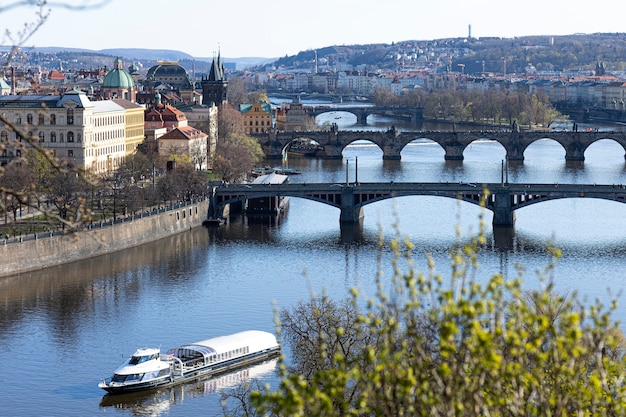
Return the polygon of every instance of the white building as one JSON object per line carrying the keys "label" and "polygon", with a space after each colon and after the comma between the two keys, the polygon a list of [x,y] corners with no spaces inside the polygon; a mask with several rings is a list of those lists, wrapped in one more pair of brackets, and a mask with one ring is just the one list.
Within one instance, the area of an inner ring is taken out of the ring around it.
{"label": "white building", "polygon": [[[43,148],[51,150],[55,156],[70,163],[75,167],[89,170],[96,174],[114,171],[120,166],[126,154],[126,126],[125,113],[130,106],[121,106],[112,100],[90,101],[83,91],[72,90],[60,96],[0,96],[0,115],[19,131],[36,139]],[[6,125],[0,125],[0,140],[7,144],[0,155],[0,163],[4,165],[14,159],[22,156],[23,137]]]}

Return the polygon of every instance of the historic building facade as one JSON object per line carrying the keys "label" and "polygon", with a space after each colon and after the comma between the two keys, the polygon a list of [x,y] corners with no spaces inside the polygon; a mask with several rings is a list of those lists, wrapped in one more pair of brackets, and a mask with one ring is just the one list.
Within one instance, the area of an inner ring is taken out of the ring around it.
{"label": "historic building facade", "polygon": [[310,131],[318,129],[315,122],[315,117],[308,113],[308,110],[300,103],[282,103],[276,114],[276,129],[283,131]]}
{"label": "historic building facade", "polygon": [[228,83],[225,75],[224,66],[219,53],[217,57],[213,59],[209,75],[201,80],[202,94],[202,104],[207,105],[211,105],[213,102],[217,107],[227,102],[227,91]]}
{"label": "historic building facade", "polygon": [[239,110],[243,117],[246,133],[263,133],[272,128],[272,111],[271,106],[267,103],[255,103],[253,104],[242,104],[239,106]]}
{"label": "historic building facade", "polygon": [[124,99],[132,102],[136,102],[137,89],[134,81],[131,75],[127,71],[123,69],[123,65],[122,61],[119,57],[115,59],[113,70],[109,71],[104,78],[101,88],[101,94],[103,99],[116,99],[114,98]]}
{"label": "historic building facade", "polygon": [[[111,172],[119,168],[128,152],[143,135],[143,124],[139,125],[135,120],[137,105],[123,99],[113,100],[90,101],[84,91],[72,90],[60,96],[47,95],[43,96],[0,96],[0,113],[19,132],[30,135],[40,146],[51,151],[54,155],[78,168],[89,170],[96,174]],[[0,140],[6,145],[0,154],[0,163],[4,165],[16,158],[22,157],[28,146],[20,133],[16,133],[10,126],[0,124]],[[132,132],[130,140],[132,144],[127,145],[127,132]],[[127,129],[127,122],[131,127]]]}
{"label": "historic building facade", "polygon": [[143,81],[144,92],[151,95],[157,92],[165,93],[170,92],[177,94],[183,102],[194,102],[196,97],[195,93],[194,84],[184,67],[179,65],[177,61],[157,61],[157,65],[153,66],[147,71],[145,79]]}

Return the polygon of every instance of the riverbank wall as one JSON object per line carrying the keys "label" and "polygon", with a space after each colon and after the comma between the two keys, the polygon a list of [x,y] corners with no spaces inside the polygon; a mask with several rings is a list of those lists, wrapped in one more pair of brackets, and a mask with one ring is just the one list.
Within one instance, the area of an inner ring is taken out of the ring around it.
{"label": "riverbank wall", "polygon": [[0,277],[15,275],[65,263],[69,263],[119,251],[174,235],[201,225],[207,218],[209,199],[204,199],[127,217],[116,221],[89,225],[85,231],[70,233],[42,233],[24,238],[0,239]]}

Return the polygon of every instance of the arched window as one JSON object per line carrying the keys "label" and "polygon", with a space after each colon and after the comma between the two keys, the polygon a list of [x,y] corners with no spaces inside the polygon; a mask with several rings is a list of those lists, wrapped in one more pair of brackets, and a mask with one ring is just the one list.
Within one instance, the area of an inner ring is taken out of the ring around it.
{"label": "arched window", "polygon": [[70,132],[67,133],[67,140],[68,144],[70,142],[74,142],[74,133],[70,131]]}
{"label": "arched window", "polygon": [[[67,124],[69,125],[73,125],[74,123],[74,109],[70,108],[68,108],[67,111]],[[68,137],[68,141],[69,143],[69,139]]]}
{"label": "arched window", "polygon": [[15,124],[19,125],[22,124],[22,119],[20,114],[16,114],[15,117]]}
{"label": "arched window", "polygon": [[0,134],[0,142],[5,143],[6,143],[8,139],[8,135],[7,131],[2,131]]}
{"label": "arched window", "polygon": [[45,118],[44,114],[39,114],[38,119],[38,124],[40,125],[44,125],[45,123]]}
{"label": "arched window", "polygon": [[39,140],[40,142],[44,142],[45,140],[45,136],[44,132],[39,132]]}
{"label": "arched window", "polygon": [[28,113],[27,116],[27,124],[32,125],[33,123],[33,115],[30,113]]}
{"label": "arched window", "polygon": [[56,125],[56,116],[55,114],[51,114],[50,117],[50,125]]}
{"label": "arched window", "polygon": [[54,142],[58,141],[56,139],[56,132],[51,132],[50,135],[50,142]]}

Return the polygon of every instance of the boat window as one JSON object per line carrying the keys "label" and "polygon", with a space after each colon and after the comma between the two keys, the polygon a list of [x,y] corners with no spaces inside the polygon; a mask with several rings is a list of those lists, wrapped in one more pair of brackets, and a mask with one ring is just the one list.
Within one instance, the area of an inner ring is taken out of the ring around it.
{"label": "boat window", "polygon": [[144,374],[135,374],[125,375],[115,374],[112,378],[112,382],[122,383],[123,382],[127,382],[140,381],[143,377]]}
{"label": "boat window", "polygon": [[150,356],[151,355],[145,355],[141,356],[132,356],[128,363],[131,365],[136,365],[147,361],[154,358],[154,355]]}
{"label": "boat window", "polygon": [[160,376],[162,372],[158,371],[152,371],[144,374],[143,380],[147,380],[154,379]]}

